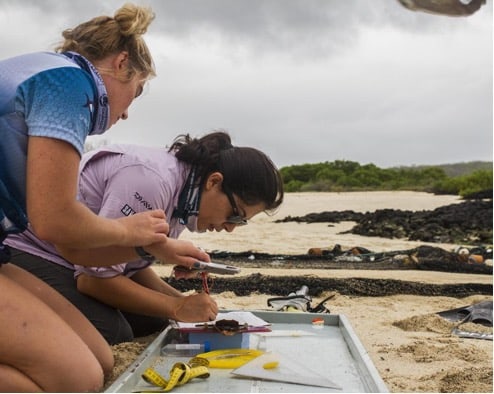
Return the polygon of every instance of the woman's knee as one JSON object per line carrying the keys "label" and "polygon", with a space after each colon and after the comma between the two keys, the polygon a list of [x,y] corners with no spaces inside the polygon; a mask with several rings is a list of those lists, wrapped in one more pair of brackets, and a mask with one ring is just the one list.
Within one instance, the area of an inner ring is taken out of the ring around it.
{"label": "woman's knee", "polygon": [[86,372],[78,374],[83,376],[82,380],[79,375],[73,379],[69,376],[64,375],[63,372],[58,369],[54,371],[43,370],[43,375],[44,379],[40,381],[34,376],[30,376],[22,372],[18,369],[4,364],[0,364],[0,392],[97,392],[101,390],[104,383],[103,378],[103,374],[100,368],[93,369],[91,368]]}
{"label": "woman's knee", "polygon": [[[0,355],[1,374],[12,376],[12,380],[0,378],[0,388],[4,389],[6,382],[20,386],[19,388],[6,391],[29,391],[68,392],[97,391],[102,388],[104,381],[103,366],[79,335],[48,306],[15,281],[23,277],[8,264],[0,269],[0,286],[4,291],[0,300]],[[33,385],[31,389],[22,390],[29,385]]]}
{"label": "woman's knee", "polygon": [[52,388],[44,388],[44,391],[53,392],[98,392],[102,390],[104,383],[105,375],[103,370],[98,362],[91,361],[87,363],[81,363],[76,371],[71,371],[64,375],[60,374],[57,374],[57,379]]}

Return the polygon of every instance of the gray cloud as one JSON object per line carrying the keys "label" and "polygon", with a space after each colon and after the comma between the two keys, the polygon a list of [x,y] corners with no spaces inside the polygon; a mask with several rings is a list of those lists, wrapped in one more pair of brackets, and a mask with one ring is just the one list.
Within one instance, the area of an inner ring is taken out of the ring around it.
{"label": "gray cloud", "polygon": [[[149,91],[131,106],[129,120],[119,123],[101,138],[114,142],[167,145],[179,133],[201,134],[216,128],[227,128],[237,144],[255,146],[265,151],[280,165],[343,159],[386,166],[412,164],[431,164],[476,160],[492,160],[492,1],[471,17],[452,18],[408,11],[395,0],[259,0],[239,1],[217,0],[149,0],[157,16],[146,38],[155,58],[159,76],[150,83]],[[49,49],[60,37],[60,31],[102,13],[111,15],[122,3],[118,1],[0,1],[0,32],[3,38],[0,58],[28,51]]]}

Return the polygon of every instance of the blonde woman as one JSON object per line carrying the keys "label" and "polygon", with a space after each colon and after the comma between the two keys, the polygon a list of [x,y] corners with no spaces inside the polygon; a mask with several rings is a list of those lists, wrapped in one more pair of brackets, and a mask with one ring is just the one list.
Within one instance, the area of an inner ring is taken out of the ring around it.
{"label": "blonde woman", "polygon": [[[105,374],[113,368],[113,359],[111,350],[101,335],[79,311],[56,291],[26,271],[9,263],[9,249],[2,242],[8,234],[23,232],[29,223],[37,236],[54,244],[63,256],[89,248],[107,248],[118,247],[123,255],[138,257],[134,247],[166,243],[168,230],[164,211],[159,209],[115,219],[100,217],[76,200],[78,169],[85,139],[89,135],[103,133],[119,120],[128,118],[128,107],[141,93],[144,85],[155,73],[151,56],[142,36],[154,18],[152,10],[126,3],[112,16],[99,16],[63,32],[64,40],[55,52],[32,53],[0,61],[0,358],[0,391],[15,392],[47,391],[52,392],[80,392],[101,390]],[[194,258],[207,259],[203,252],[191,247]]]}

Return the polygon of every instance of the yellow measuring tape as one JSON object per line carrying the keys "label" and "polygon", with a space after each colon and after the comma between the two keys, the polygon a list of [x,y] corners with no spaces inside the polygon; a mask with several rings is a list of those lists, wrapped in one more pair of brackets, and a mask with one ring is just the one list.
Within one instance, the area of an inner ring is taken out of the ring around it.
{"label": "yellow measuring tape", "polygon": [[241,366],[264,353],[265,352],[259,350],[238,348],[239,349],[227,349],[217,350],[200,354],[194,357],[191,362],[199,363],[202,360],[207,360],[210,368],[234,369]]}
{"label": "yellow measuring tape", "polygon": [[152,368],[147,368],[141,376],[147,382],[160,388],[159,390],[146,390],[141,392],[170,392],[174,387],[183,385],[194,378],[208,378],[210,374],[207,367],[214,368],[234,369],[239,367],[264,353],[265,352],[259,350],[238,348],[239,349],[226,349],[213,351],[199,354],[193,358],[187,363],[180,362],[174,364],[170,371],[170,376],[169,380],[164,379],[161,375]]}
{"label": "yellow measuring tape", "polygon": [[170,377],[168,381],[164,379],[161,375],[151,368],[146,369],[141,376],[147,382],[161,388],[161,390],[150,390],[145,392],[170,392],[174,387],[182,385],[194,378],[208,378],[210,375],[206,366],[195,363],[191,360],[188,364],[182,362],[174,364],[170,372]]}

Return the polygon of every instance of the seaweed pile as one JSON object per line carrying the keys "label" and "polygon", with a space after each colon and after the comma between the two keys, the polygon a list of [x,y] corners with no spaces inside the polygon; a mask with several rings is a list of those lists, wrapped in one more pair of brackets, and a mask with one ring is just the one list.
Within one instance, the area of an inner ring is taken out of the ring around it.
{"label": "seaweed pile", "polygon": [[485,260],[493,259],[493,251],[491,247],[479,246],[467,248],[462,246],[458,251],[447,251],[441,248],[424,245],[412,249],[382,252],[373,252],[365,248],[356,246],[344,251],[338,243],[333,249],[329,250],[314,248],[309,249],[307,254],[291,255],[260,253],[250,251],[242,252],[236,252],[214,251],[210,253],[211,258],[216,261],[248,268],[275,268],[288,269],[292,268],[315,269],[355,269],[378,270],[427,270],[447,272],[484,274],[492,275],[493,266],[485,264]]}
{"label": "seaweed pile", "polygon": [[[289,255],[273,255],[264,253],[246,252],[237,253],[225,252],[214,252],[210,254],[214,260],[228,264],[233,264],[239,267],[258,268],[261,273],[263,268],[276,268],[287,270],[298,268],[307,270],[307,276],[271,276],[258,273],[245,277],[225,277],[215,276],[212,293],[231,291],[240,297],[256,293],[284,296],[304,285],[309,287],[311,295],[319,296],[328,291],[335,291],[341,294],[355,296],[384,296],[402,294],[436,296],[465,297],[476,294],[491,295],[493,291],[493,284],[469,283],[443,284],[431,284],[404,280],[359,278],[320,278],[312,274],[311,269],[421,270],[492,275],[492,266],[484,263],[479,263],[466,259],[464,254],[446,251],[440,248],[423,245],[414,249],[381,253],[373,253],[363,248],[356,247],[346,251],[329,251],[323,254]],[[202,284],[200,279],[180,280],[172,278],[162,278],[180,291],[199,290]],[[476,247],[469,250],[477,255],[492,259],[492,248]],[[336,254],[342,259],[337,261]]]}
{"label": "seaweed pile", "polygon": [[[431,284],[418,282],[387,279],[353,278],[319,278],[313,275],[305,276],[270,276],[258,274],[253,274],[247,277],[235,278],[215,277],[211,290],[211,294],[220,293],[230,291],[239,296],[247,296],[253,293],[265,294],[279,296],[285,296],[297,289],[306,286],[310,289],[311,296],[318,297],[329,291],[333,291],[343,295],[378,297],[400,294],[405,294],[427,296],[443,296],[461,298],[477,294],[484,295],[492,295],[493,289],[492,284],[470,283],[446,284]],[[197,290],[201,288],[201,279],[181,280],[170,278],[164,279],[171,285],[181,291]]]}

